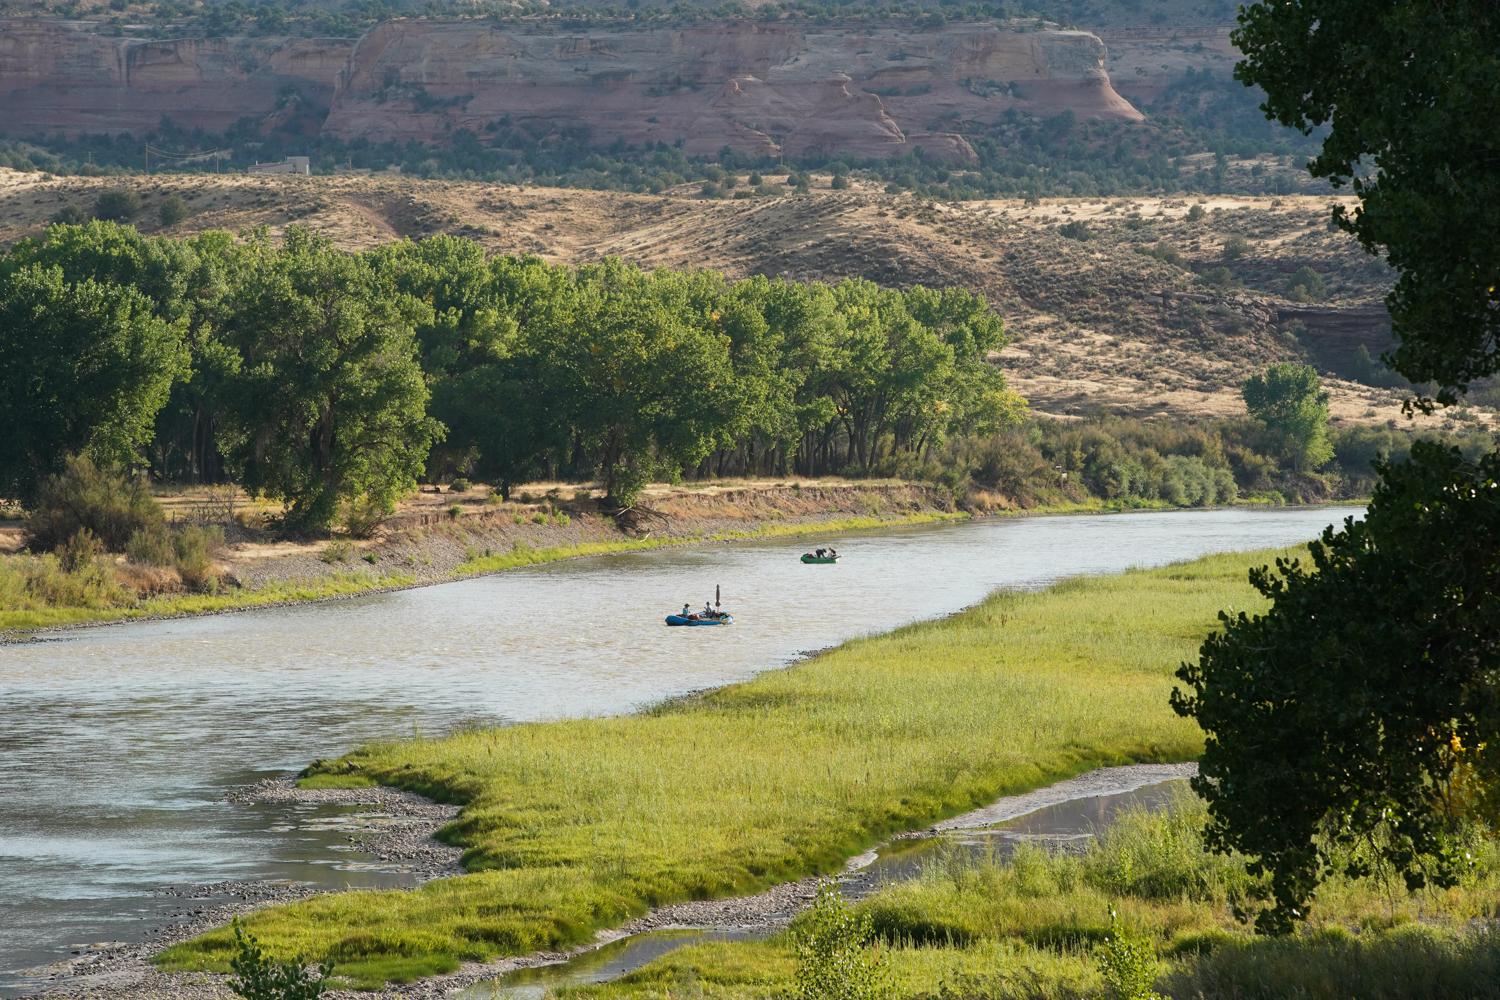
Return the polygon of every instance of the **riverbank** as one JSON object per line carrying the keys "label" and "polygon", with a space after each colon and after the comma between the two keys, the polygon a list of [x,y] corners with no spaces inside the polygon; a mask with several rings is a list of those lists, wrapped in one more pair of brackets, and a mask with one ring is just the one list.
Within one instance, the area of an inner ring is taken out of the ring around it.
{"label": "riverbank", "polygon": [[[896,998],[1011,997],[1080,1000],[1108,997],[1261,1000],[1401,1000],[1460,997],[1481,1000],[1500,997],[1500,939],[1494,932],[1494,900],[1500,889],[1500,844],[1477,836],[1466,845],[1471,868],[1458,886],[1412,893],[1377,876],[1358,880],[1332,872],[1299,933],[1283,938],[1258,937],[1233,911],[1254,901],[1264,882],[1247,874],[1244,857],[1213,854],[1203,843],[1206,806],[1184,789],[1151,810],[1139,805],[1114,816],[1094,837],[1058,851],[1022,841],[1007,858],[955,843],[913,877],[892,882],[852,907],[873,933],[871,944]],[[703,984],[718,1000],[758,1000],[794,991],[799,958],[791,933],[753,939],[691,942],[607,982],[575,981],[558,994],[573,1000],[647,1000],[678,993],[683,984]]]}
{"label": "riverbank", "polygon": [[[201,972],[161,972],[150,961],[166,948],[235,918],[313,894],[297,884],[229,883],[201,887],[185,904],[193,907],[148,941],[93,952],[53,970],[53,984],[40,995],[74,1000],[229,1000],[233,996],[219,975]],[[537,969],[569,962],[621,941],[662,930],[689,929],[762,938],[783,930],[813,902],[822,879],[813,875],[750,895],[661,905],[624,925],[600,931],[588,942],[559,951],[540,951],[488,963],[471,962],[450,973],[406,984],[392,984],[375,992],[332,991],[330,997],[369,1000],[430,1000],[523,969]],[[458,808],[378,785],[353,789],[310,788],[282,779],[268,779],[233,793],[237,803],[291,803],[310,807],[330,804],[359,805],[369,811],[349,824],[361,847],[375,862],[414,865],[419,884],[460,873],[462,849],[437,839],[440,830],[457,816]],[[914,831],[892,837],[890,844],[956,829],[980,828],[1059,805],[1106,796],[1114,796],[1196,774],[1196,764],[1106,766],[1020,795],[1009,795],[923,831]],[[862,873],[876,859],[873,849],[847,861],[839,881],[869,891],[859,882],[870,877]],[[190,904],[192,899],[235,896],[236,902],[204,908]]]}
{"label": "riverbank", "polygon": [[[0,645],[41,630],[198,616],[317,603],[434,585],[522,567],[576,558],[677,546],[710,545],[785,537],[820,536],[982,517],[1030,517],[1182,510],[1164,502],[1059,503],[1025,508],[1001,505],[958,510],[949,495],[935,487],[896,480],[819,480],[793,482],[733,481],[648,487],[640,507],[617,518],[599,512],[596,491],[569,485],[535,484],[506,501],[481,484],[461,492],[425,490],[406,501],[392,520],[371,539],[284,540],[265,530],[244,528],[260,522],[271,509],[208,490],[165,495],[161,499],[171,519],[199,523],[211,507],[234,540],[220,557],[223,585],[210,593],[164,593],[116,602],[71,603],[65,596],[39,607],[5,599],[30,556],[19,554],[20,521],[0,525]],[[1244,501],[1234,507],[1267,507],[1262,501]],[[73,594],[77,588],[59,587],[61,594]]]}
{"label": "riverbank", "polygon": [[[273,950],[335,957],[344,975],[364,987],[452,972],[463,964],[577,946],[662,904],[745,894],[838,868],[884,838],[1109,763],[1188,760],[1200,749],[1200,734],[1166,707],[1172,668],[1193,652],[1223,606],[1254,607],[1244,567],[1273,553],[1219,556],[1162,569],[1071,581],[1039,593],[1002,593],[959,615],[851,643],[783,671],[634,716],[522,725],[369,748],[311,769],[309,786],[391,785],[464,805],[462,816],[443,836],[463,846],[469,874],[405,893],[348,893],[256,913],[250,927]],[[227,937],[222,930],[168,950],[161,960],[170,969],[223,967]]]}
{"label": "riverbank", "polygon": [[[214,593],[168,593],[119,604],[0,607],[0,642],[42,629],[195,616],[338,599],[430,585],[559,560],[664,547],[841,533],[965,518],[946,495],[933,487],[892,481],[815,480],[804,483],[735,482],[678,487],[658,486],[648,491],[642,506],[617,518],[601,513],[595,496],[587,489],[541,484],[507,502],[481,486],[459,493],[424,492],[411,499],[374,539],[362,540],[339,538],[299,542],[275,540],[243,528],[244,514],[229,505],[226,519],[240,525],[239,539],[222,554],[224,586]],[[202,508],[195,495],[168,498],[168,513],[185,516]],[[0,554],[0,577],[10,562],[30,557]]]}

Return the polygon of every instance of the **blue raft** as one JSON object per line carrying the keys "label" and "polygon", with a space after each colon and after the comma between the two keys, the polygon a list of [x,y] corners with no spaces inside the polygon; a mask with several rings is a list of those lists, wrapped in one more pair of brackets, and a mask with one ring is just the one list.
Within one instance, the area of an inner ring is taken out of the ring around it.
{"label": "blue raft", "polygon": [[701,617],[697,614],[686,616],[679,614],[673,614],[666,616],[665,621],[668,626],[713,626],[733,624],[733,616],[725,613],[718,617],[710,618]]}

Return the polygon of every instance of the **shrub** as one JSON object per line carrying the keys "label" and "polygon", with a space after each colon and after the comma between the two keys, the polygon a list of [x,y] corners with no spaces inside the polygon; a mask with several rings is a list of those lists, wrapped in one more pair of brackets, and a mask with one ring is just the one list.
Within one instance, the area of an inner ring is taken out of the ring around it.
{"label": "shrub", "polygon": [[471,484],[468,479],[460,477],[453,480],[449,487],[450,492],[468,492],[471,488]]}
{"label": "shrub", "polygon": [[1245,256],[1252,249],[1249,241],[1243,237],[1236,235],[1228,238],[1223,245],[1221,253],[1222,259],[1226,261],[1235,261]]}
{"label": "shrub", "polygon": [[126,189],[112,189],[103,192],[97,197],[93,209],[93,218],[113,222],[129,222],[137,216],[141,209],[140,197],[134,192]]}
{"label": "shrub", "polygon": [[97,465],[87,456],[76,456],[67,460],[62,471],[44,480],[25,526],[26,544],[35,551],[51,551],[64,544],[82,529],[88,529],[108,551],[122,552],[137,532],[164,530],[164,517],[160,507],[150,494],[143,479]]}
{"label": "shrub", "polygon": [[196,590],[214,590],[220,579],[214,565],[216,558],[224,543],[224,535],[222,529],[216,526],[187,525],[173,533],[174,564],[186,587]]}
{"label": "shrub", "polygon": [[1107,990],[1107,996],[1113,1000],[1166,1000],[1153,989],[1159,966],[1150,940],[1125,930],[1112,906],[1110,910],[1111,930],[1099,954],[1099,962]]}
{"label": "shrub", "polygon": [[845,175],[839,174],[832,177],[830,185],[831,189],[838,190],[848,189],[849,185],[848,179]]}
{"label": "shrub", "polygon": [[393,512],[379,501],[367,496],[362,496],[351,501],[346,505],[342,519],[347,533],[354,538],[370,538],[390,518]]}
{"label": "shrub", "polygon": [[90,215],[77,205],[69,204],[60,209],[50,217],[53,224],[75,225],[81,225],[90,221]]}
{"label": "shrub", "polygon": [[179,195],[173,194],[166,197],[159,206],[158,215],[161,225],[165,227],[173,226],[187,218],[190,212],[187,202]]}
{"label": "shrub", "polygon": [[128,597],[115,580],[110,568],[97,561],[81,562],[84,553],[80,547],[69,560],[76,565],[72,571],[65,569],[57,556],[49,554],[41,557],[20,557],[0,563],[0,607],[14,610],[54,607],[107,607],[126,601]]}
{"label": "shrub", "polygon": [[94,566],[103,555],[105,550],[103,545],[99,540],[87,527],[82,527],[58,549],[59,564],[65,573],[77,573]]}
{"label": "shrub", "polygon": [[463,512],[462,506],[458,504],[453,504],[447,508],[447,513],[450,518],[457,519],[462,516]]}
{"label": "shrub", "polygon": [[319,554],[319,559],[323,562],[329,564],[348,561],[353,555],[353,546],[351,542],[345,539],[336,539],[329,542]]}
{"label": "shrub", "polygon": [[152,566],[167,566],[173,563],[175,555],[173,544],[164,526],[157,526],[150,528],[137,530],[132,534],[125,547],[125,553],[132,562]]}
{"label": "shrub", "polygon": [[1201,204],[1195,204],[1191,206],[1186,214],[1186,220],[1189,222],[1197,222],[1202,220],[1206,214],[1205,210]]}
{"label": "shrub", "polygon": [[1238,281],[1227,267],[1219,266],[1208,270],[1198,275],[1197,282],[1211,287],[1223,290],[1233,289],[1238,286]]}
{"label": "shrub", "polygon": [[233,924],[236,952],[230,963],[234,976],[227,984],[235,994],[248,1000],[317,1000],[329,987],[333,969],[331,962],[318,966],[316,978],[307,971],[300,955],[289,961],[277,961],[266,955],[255,938],[244,932],[237,918]]}
{"label": "shrub", "polygon": [[1138,247],[1137,252],[1154,258],[1168,264],[1182,268],[1186,268],[1186,261],[1182,254],[1174,247],[1164,242],[1150,247]]}
{"label": "shrub", "polygon": [[1302,266],[1288,280],[1288,296],[1297,302],[1314,302],[1324,300],[1327,295],[1326,285],[1320,274],[1310,267]]}
{"label": "shrub", "polygon": [[894,984],[889,965],[881,962],[879,954],[871,947],[873,932],[870,914],[855,913],[841,897],[833,883],[821,883],[813,906],[795,922],[792,932],[798,958],[792,994],[794,1000],[884,1000],[894,995]]}
{"label": "shrub", "polygon": [[1093,235],[1087,224],[1081,220],[1073,220],[1058,227],[1058,234],[1066,238],[1081,241],[1086,241],[1091,239]]}

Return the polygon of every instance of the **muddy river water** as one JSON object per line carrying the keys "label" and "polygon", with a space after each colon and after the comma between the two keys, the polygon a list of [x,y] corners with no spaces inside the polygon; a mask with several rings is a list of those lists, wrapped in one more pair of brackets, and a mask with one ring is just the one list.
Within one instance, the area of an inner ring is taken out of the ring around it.
{"label": "muddy river water", "polygon": [[[398,885],[411,876],[365,863],[326,810],[227,802],[227,790],[372,740],[445,732],[455,726],[624,712],[685,691],[728,683],[849,638],[956,611],[1000,587],[1036,588],[1068,576],[1160,564],[1209,552],[1296,543],[1356,512],[1345,508],[1154,513],[993,520],[844,536],[837,543],[845,561],[836,566],[804,566],[796,558],[806,543],[795,540],[647,552],[577,560],[457,583],[330,603],[203,618],[56,632],[0,648],[0,993],[22,996],[39,982],[28,971],[102,942],[132,940],[183,906],[168,890],[226,881],[289,880],[330,887]],[[729,628],[669,629],[662,615],[711,596],[717,584],[738,622]]]}

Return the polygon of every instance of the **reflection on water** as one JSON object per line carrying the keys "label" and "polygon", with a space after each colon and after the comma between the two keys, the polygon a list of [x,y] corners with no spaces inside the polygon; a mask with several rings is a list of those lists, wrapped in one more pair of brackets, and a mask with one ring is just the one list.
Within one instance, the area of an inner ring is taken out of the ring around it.
{"label": "reflection on water", "polygon": [[1186,780],[1172,780],[1121,793],[1078,799],[1046,807],[992,827],[955,830],[917,839],[896,842],[880,851],[875,860],[846,882],[844,896],[859,899],[886,885],[915,878],[928,868],[987,859],[1005,860],[1020,844],[1027,843],[1061,849],[1079,847],[1112,822],[1123,810],[1137,808],[1158,811],[1187,790]]}
{"label": "reflection on water", "polygon": [[[297,879],[338,888],[371,876],[339,863],[337,838],[281,815],[221,800],[229,787],[373,740],[442,732],[462,722],[526,720],[627,711],[666,697],[745,678],[807,650],[960,609],[999,587],[1040,587],[1065,576],[1157,564],[1221,550],[1305,541],[1348,510],[1238,510],[986,521],[843,537],[840,565],[809,567],[797,561],[807,542],[797,540],[623,554],[562,563],[435,587],[316,605],[178,621],[130,624],[51,634],[45,641],[0,647],[0,992],[16,988],[15,971],[65,956],[80,943],[132,938],[177,907],[155,893],[161,886],[238,879]],[[710,596],[718,583],[738,624],[724,629],[670,629],[661,624],[663,613]]]}
{"label": "reflection on water", "polygon": [[764,932],[745,930],[713,930],[665,929],[642,934],[620,940],[560,963],[520,970],[475,985],[457,994],[463,1000],[482,1000],[493,997],[511,1000],[540,1000],[561,987],[602,983],[612,981],[682,947],[705,942],[754,940],[765,936]]}

